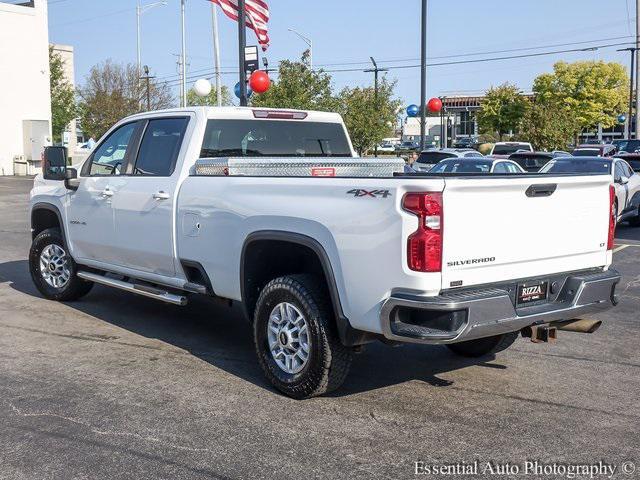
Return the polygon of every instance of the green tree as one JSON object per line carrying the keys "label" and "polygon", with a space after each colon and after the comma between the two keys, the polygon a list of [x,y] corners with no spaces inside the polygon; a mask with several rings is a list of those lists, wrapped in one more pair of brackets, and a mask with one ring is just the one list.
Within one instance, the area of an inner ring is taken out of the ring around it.
{"label": "green tree", "polygon": [[582,129],[593,127],[599,124],[606,128],[616,125],[616,116],[624,110],[628,100],[628,80],[625,68],[620,64],[613,62],[607,63],[603,61],[579,61],[574,63],[558,62],[554,65],[554,72],[541,75],[535,79],[533,89],[538,101],[558,110],[562,110],[570,114],[575,120],[575,137]]}
{"label": "green tree", "polygon": [[321,70],[317,71],[309,69],[308,52],[304,53],[301,61],[295,62],[287,60],[281,62],[278,71],[278,80],[273,82],[269,90],[262,94],[253,96],[251,100],[251,106],[278,108],[289,108],[307,110],[336,111],[337,107],[337,100],[334,96],[331,84],[331,76]]}
{"label": "green tree", "polygon": [[65,63],[61,56],[54,51],[53,47],[49,47],[51,105],[52,115],[52,131],[54,140],[62,140],[62,135],[71,121],[77,116],[77,108],[74,87],[65,79],[64,69]]}
{"label": "green tree", "polygon": [[[187,101],[188,105],[193,106],[217,106],[217,93],[214,86],[211,92],[207,97],[199,97],[192,88],[187,93]],[[228,106],[232,105],[231,96],[228,87],[223,85],[221,88],[221,102],[222,106]]]}
{"label": "green tree", "polygon": [[[85,134],[96,139],[100,137],[115,123],[126,116],[146,110],[146,82],[142,82],[138,76],[137,67],[132,64],[121,64],[109,60],[92,67],[83,87],[79,89],[80,103],[80,115],[82,128]],[[173,96],[167,84],[158,82],[152,79],[149,84],[151,110],[173,107]]]}
{"label": "green tree", "polygon": [[522,121],[520,128],[520,137],[524,140],[531,142],[536,149],[549,150],[566,150],[568,145],[572,140],[578,126],[577,122],[574,116],[566,110],[558,109],[553,106],[541,102],[535,101],[527,111]]}
{"label": "green tree", "polygon": [[365,154],[383,139],[392,133],[397,110],[402,102],[393,98],[395,83],[390,83],[385,78],[380,82],[377,99],[373,87],[344,88],[339,95],[339,110],[343,117],[353,144],[359,155]]}
{"label": "green tree", "polygon": [[506,83],[497,87],[493,87],[489,89],[481,103],[481,108],[477,117],[479,126],[482,133],[492,134],[496,133],[501,141],[504,135],[511,131],[516,131],[527,109],[529,102],[527,98],[523,96],[517,86]]}

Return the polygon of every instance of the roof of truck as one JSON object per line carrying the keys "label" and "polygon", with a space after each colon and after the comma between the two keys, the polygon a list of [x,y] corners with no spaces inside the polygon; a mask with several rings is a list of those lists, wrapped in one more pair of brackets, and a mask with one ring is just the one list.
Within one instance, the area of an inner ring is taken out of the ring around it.
{"label": "roof of truck", "polygon": [[[169,114],[199,113],[204,115],[208,118],[241,119],[266,118],[268,117],[256,117],[255,112],[270,113],[274,113],[274,119],[287,120],[302,120],[318,122],[329,122],[331,123],[342,122],[342,118],[338,113],[306,110],[254,107],[225,106],[223,107],[198,106],[191,106],[189,107],[184,107],[151,111],[133,115],[129,118],[144,118],[160,114],[164,115]],[[305,114],[305,118],[277,118],[277,114]]]}

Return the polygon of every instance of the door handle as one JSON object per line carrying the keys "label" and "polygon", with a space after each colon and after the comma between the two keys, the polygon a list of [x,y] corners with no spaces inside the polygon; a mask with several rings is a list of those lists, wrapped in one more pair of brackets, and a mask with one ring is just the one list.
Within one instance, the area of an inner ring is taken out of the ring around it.
{"label": "door handle", "polygon": [[527,197],[549,197],[555,192],[557,188],[557,184],[538,184],[536,185],[532,185],[527,189],[525,193]]}
{"label": "door handle", "polygon": [[104,189],[101,194],[104,198],[112,197],[114,194],[113,190],[112,192],[108,187]]}
{"label": "door handle", "polygon": [[167,193],[163,191],[160,191],[153,194],[153,198],[157,200],[165,200],[170,198],[170,195]]}

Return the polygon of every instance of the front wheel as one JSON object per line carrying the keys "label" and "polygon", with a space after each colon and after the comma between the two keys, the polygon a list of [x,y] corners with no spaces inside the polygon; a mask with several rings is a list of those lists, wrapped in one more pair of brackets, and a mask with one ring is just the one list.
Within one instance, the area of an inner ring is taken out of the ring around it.
{"label": "front wheel", "polygon": [[47,299],[59,301],[70,301],[78,299],[85,295],[91,290],[93,283],[85,281],[77,276],[77,267],[73,259],[69,254],[60,230],[56,228],[50,228],[37,235],[32,244],[29,255],[29,266],[32,279],[39,292]]}
{"label": "front wheel", "polygon": [[461,356],[475,358],[502,351],[506,349],[513,344],[518,337],[519,333],[518,331],[509,333],[452,344],[448,344],[447,347],[453,352]]}
{"label": "front wheel", "polygon": [[265,375],[272,385],[285,394],[296,399],[304,399],[324,394],[338,388],[344,381],[348,373],[352,358],[352,352],[340,342],[327,295],[318,279],[309,275],[293,275],[274,279],[265,286],[258,299],[254,316],[254,341],[259,363]]}

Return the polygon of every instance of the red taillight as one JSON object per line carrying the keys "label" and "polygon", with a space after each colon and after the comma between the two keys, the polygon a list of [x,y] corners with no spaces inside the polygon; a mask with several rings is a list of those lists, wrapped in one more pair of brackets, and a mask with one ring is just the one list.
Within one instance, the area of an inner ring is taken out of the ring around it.
{"label": "red taillight", "polygon": [[608,239],[607,246],[607,250],[613,250],[614,247],[615,231],[617,221],[616,217],[615,204],[615,197],[616,199],[615,191],[615,187],[612,185],[610,185],[610,192],[609,221]]}
{"label": "red taillight", "polygon": [[407,246],[407,257],[408,265],[411,270],[423,272],[440,272],[442,267],[442,247],[443,215],[442,192],[423,192],[421,193],[407,193],[403,199],[403,208],[419,217],[418,229],[408,237]]}

